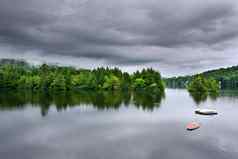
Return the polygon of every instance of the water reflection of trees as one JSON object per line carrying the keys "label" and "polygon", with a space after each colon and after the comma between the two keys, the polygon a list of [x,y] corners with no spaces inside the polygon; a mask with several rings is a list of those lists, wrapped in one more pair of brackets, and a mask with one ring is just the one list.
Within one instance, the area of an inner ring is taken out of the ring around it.
{"label": "water reflection of trees", "polygon": [[222,90],[220,94],[220,96],[227,97],[233,97],[237,98],[238,96],[238,90]]}
{"label": "water reflection of trees", "polygon": [[164,94],[161,95],[161,94],[152,93],[143,91],[139,92],[137,92],[133,93],[133,101],[136,107],[138,108],[142,108],[144,110],[153,110],[155,108],[160,106],[161,101],[164,96]]}
{"label": "water reflection of trees", "polygon": [[132,102],[137,108],[141,108],[144,110],[152,110],[156,107],[159,107],[162,99],[165,96],[155,93],[143,92],[131,93],[133,92],[110,91],[101,91],[95,92],[91,91],[69,92],[65,93],[39,92],[41,91],[36,92],[22,91],[5,91],[0,93],[0,109],[4,110],[4,109],[8,110],[13,109],[20,109],[30,105],[34,107],[40,107],[42,116],[46,116],[51,106],[56,106],[57,111],[61,111],[71,107],[79,106],[84,105],[88,106],[92,106],[100,110],[111,109],[119,109],[122,105],[129,106]]}
{"label": "water reflection of trees", "polygon": [[219,93],[216,93],[216,92],[208,94],[209,93],[197,93],[191,92],[189,93],[191,97],[192,97],[194,101],[197,105],[201,104],[201,103],[206,101],[208,98],[208,97],[213,100],[216,100],[219,95]]}

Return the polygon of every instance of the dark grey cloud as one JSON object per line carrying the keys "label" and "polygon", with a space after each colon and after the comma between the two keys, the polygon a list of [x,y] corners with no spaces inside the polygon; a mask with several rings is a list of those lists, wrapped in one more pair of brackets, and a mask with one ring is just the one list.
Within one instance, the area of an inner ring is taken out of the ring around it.
{"label": "dark grey cloud", "polygon": [[146,0],[121,0],[119,1],[109,0],[43,0],[39,1],[35,0],[0,0],[0,55],[2,58],[7,57],[24,58],[29,61],[38,62],[42,61],[76,65],[80,67],[92,67],[110,65],[120,66],[126,70],[132,71],[145,67],[153,67],[160,70],[164,75],[191,73],[217,67],[237,64],[235,59],[236,55],[238,38],[238,13],[237,2],[233,0],[176,0],[172,1]]}

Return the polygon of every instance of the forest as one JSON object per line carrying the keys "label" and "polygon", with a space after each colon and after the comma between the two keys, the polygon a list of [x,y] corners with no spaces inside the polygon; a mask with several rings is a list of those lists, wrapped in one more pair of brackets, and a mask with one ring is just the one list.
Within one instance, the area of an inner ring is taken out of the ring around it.
{"label": "forest", "polygon": [[83,90],[127,90],[140,91],[140,90],[160,93],[163,94],[164,92],[164,85],[160,73],[150,68],[130,74],[126,72],[122,72],[119,68],[103,68],[103,67],[90,70],[88,69],[77,69],[73,67],[64,67],[56,65],[43,64],[38,66],[31,65],[24,61],[19,60],[5,59],[0,60],[0,89],[21,90],[29,90],[33,91],[37,90],[46,91],[58,91]]}
{"label": "forest", "polygon": [[188,76],[182,76],[167,78],[164,79],[165,82],[167,87],[174,88],[186,88],[189,83],[193,80],[195,76],[200,75],[208,79],[214,79],[219,82],[219,85],[221,89],[238,89],[238,66],[234,66],[232,67],[224,68],[208,71],[199,74]]}

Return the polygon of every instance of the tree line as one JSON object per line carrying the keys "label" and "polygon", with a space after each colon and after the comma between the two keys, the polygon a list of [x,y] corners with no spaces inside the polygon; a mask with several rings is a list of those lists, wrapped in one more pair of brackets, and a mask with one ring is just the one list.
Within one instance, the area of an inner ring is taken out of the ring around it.
{"label": "tree line", "polygon": [[104,68],[102,67],[91,70],[85,69],[77,69],[73,67],[65,67],[54,65],[43,64],[39,66],[33,66],[23,61],[4,59],[0,61],[0,89],[18,89],[29,90],[36,91],[34,90],[49,91],[59,91],[82,90],[132,90],[136,91],[141,90],[152,91],[163,94],[164,90],[164,85],[160,73],[156,71],[151,68],[136,72],[131,74],[124,72],[117,68]]}
{"label": "tree line", "polygon": [[238,89],[238,66],[232,66],[234,67],[223,68],[209,71],[194,75],[190,76],[183,76],[167,78],[164,79],[165,82],[167,87],[174,88],[186,88],[187,85],[198,75],[200,75],[207,79],[214,79],[219,82],[220,88],[223,89]]}

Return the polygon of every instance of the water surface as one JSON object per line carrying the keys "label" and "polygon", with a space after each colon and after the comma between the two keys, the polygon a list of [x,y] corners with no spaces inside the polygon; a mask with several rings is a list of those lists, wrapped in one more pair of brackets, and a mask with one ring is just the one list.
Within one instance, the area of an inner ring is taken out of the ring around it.
{"label": "water surface", "polygon": [[[9,159],[107,159],[156,159],[160,158],[167,159],[179,158],[184,159],[238,159],[238,127],[236,123],[238,122],[238,95],[232,91],[221,93],[220,97],[203,100],[199,102],[191,97],[186,90],[179,90],[167,89],[165,98],[155,95],[144,93],[132,94],[134,95],[118,92],[102,92],[98,93],[94,92],[86,92],[67,94],[58,94],[52,95],[43,93],[4,92],[0,93],[0,158]],[[194,110],[199,107],[204,108],[215,108],[220,114],[216,116],[200,116],[194,114]],[[195,131],[190,132],[185,129],[187,122],[195,121],[201,123],[201,128]]]}

